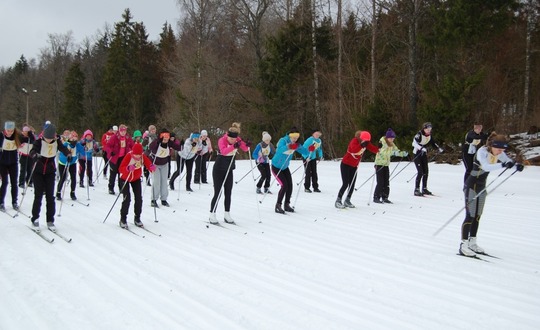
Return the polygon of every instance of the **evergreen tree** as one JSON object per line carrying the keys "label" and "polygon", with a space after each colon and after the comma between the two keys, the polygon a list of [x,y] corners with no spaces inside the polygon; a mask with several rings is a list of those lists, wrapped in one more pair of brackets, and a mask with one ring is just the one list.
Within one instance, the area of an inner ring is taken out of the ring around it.
{"label": "evergreen tree", "polygon": [[63,111],[59,120],[59,128],[64,129],[74,129],[78,131],[81,131],[88,128],[88,118],[84,110],[83,104],[84,102],[84,94],[85,76],[81,69],[81,65],[80,60],[76,60],[71,66],[68,72],[66,79],[64,91],[65,102],[63,107]]}

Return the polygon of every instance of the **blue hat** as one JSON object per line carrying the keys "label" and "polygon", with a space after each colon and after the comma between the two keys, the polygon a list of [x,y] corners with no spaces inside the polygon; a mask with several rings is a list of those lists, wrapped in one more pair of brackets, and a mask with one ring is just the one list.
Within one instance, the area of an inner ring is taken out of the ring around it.
{"label": "blue hat", "polygon": [[201,137],[199,136],[201,135],[197,132],[193,132],[191,135],[192,140],[193,139]]}
{"label": "blue hat", "polygon": [[5,130],[14,130],[15,128],[15,122],[11,121],[6,121],[4,126]]}

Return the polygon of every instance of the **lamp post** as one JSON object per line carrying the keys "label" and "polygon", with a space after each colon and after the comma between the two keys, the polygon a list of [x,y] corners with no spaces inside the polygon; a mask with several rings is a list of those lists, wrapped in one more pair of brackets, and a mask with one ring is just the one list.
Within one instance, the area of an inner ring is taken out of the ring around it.
{"label": "lamp post", "polygon": [[[23,87],[22,89],[21,87],[22,92],[25,93],[26,97],[26,124],[29,125],[29,96],[30,94],[27,89]],[[38,92],[35,88],[32,92],[36,93]]]}

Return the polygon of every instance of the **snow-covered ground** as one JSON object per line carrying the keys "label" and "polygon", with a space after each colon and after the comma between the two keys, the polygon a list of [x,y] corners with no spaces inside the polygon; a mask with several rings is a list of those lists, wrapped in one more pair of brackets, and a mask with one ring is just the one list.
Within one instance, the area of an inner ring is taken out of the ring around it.
{"label": "snow-covered ground", "polygon": [[[107,194],[107,186],[102,177],[89,194],[89,207],[66,200],[56,221],[59,232],[74,239],[69,244],[45,230],[46,235],[57,239],[50,245],[28,229],[29,220],[22,215],[14,219],[0,212],[0,329],[538,329],[540,322],[540,237],[539,205],[540,168],[530,167],[514,175],[489,195],[478,237],[479,244],[498,259],[483,257],[487,262],[457,256],[462,212],[437,236],[432,235],[463,207],[462,186],[463,166],[430,164],[429,187],[437,197],[413,197],[413,184],[414,166],[409,166],[391,182],[391,205],[370,203],[371,179],[352,196],[356,209],[337,210],[333,205],[340,184],[339,161],[324,161],[319,164],[321,194],[299,192],[295,214],[280,215],[273,212],[278,187],[259,204],[251,174],[233,187],[232,215],[239,225],[220,228],[206,224],[213,185],[193,185],[194,193],[186,193],[183,181],[180,192],[172,190],[169,196],[170,208],[161,207],[155,211],[159,222],[154,222],[154,210],[149,206],[151,189],[145,189],[143,221],[148,229],[163,235],[158,237],[130,225],[142,239],[118,227],[120,200],[107,220],[103,222],[116,197]],[[373,163],[361,163],[357,187],[373,173]],[[250,161],[237,161],[236,181],[250,169]],[[22,211],[29,214],[33,197],[31,191],[22,203]],[[86,189],[77,188],[78,199],[87,202]],[[496,180],[492,188],[514,170],[509,170]],[[301,169],[293,175],[298,183],[303,175]],[[221,201],[217,218],[224,217]],[[301,163],[293,161],[290,169],[295,170]],[[8,192],[5,205],[12,205]],[[492,173],[489,182],[500,173]],[[41,221],[44,230],[44,206]],[[129,221],[132,225],[132,206]]]}

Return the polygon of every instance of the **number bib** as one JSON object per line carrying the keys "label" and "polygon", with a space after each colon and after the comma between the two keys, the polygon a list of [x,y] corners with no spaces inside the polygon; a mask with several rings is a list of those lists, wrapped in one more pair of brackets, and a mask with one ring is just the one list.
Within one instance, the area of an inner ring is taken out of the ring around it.
{"label": "number bib", "polygon": [[12,151],[17,150],[17,148],[16,144],[14,140],[9,140],[5,138],[4,138],[2,146],[2,149],[6,151]]}
{"label": "number bib", "polygon": [[56,156],[58,149],[57,141],[55,140],[51,143],[50,144],[43,140],[41,146],[40,155],[43,157],[48,158],[52,158]]}
{"label": "number bib", "polygon": [[32,147],[32,145],[28,143],[22,143],[19,148],[18,150],[22,155],[27,156],[29,153]]}
{"label": "number bib", "polygon": [[155,156],[159,158],[165,158],[169,156],[169,152],[168,148],[164,148],[160,145],[159,145]]}

